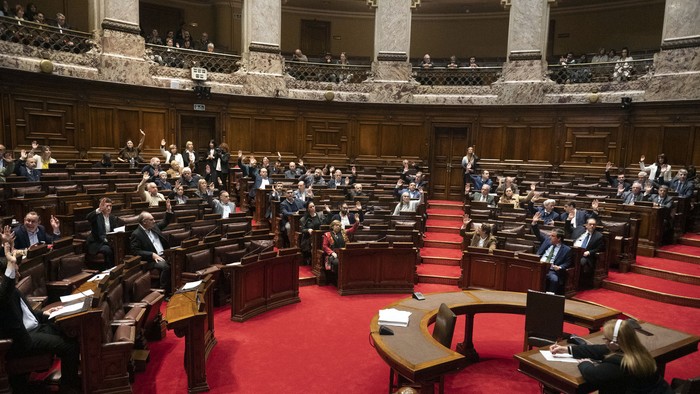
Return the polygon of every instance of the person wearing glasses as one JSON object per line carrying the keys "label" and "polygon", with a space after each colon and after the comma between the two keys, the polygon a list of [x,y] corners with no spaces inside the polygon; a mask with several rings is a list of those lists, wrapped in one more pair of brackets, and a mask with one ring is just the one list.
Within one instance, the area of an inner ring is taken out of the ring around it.
{"label": "person wearing glasses", "polygon": [[550,351],[554,354],[570,354],[579,361],[578,367],[585,380],[580,392],[589,392],[598,390],[600,394],[615,393],[664,393],[671,392],[668,385],[664,380],[653,357],[640,341],[632,324],[625,320],[608,320],[604,325],[602,330],[605,344],[596,344],[573,346],[563,346],[555,344],[550,347]]}

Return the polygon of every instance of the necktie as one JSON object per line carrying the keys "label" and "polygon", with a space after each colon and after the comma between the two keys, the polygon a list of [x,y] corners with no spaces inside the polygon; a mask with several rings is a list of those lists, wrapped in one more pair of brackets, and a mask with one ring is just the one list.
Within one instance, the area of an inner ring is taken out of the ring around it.
{"label": "necktie", "polygon": [[591,233],[587,232],[585,237],[581,245],[582,248],[586,248],[587,245],[590,239],[590,234]]}
{"label": "necktie", "polygon": [[554,255],[555,247],[554,245],[551,245],[549,249],[548,253],[546,257],[546,261],[547,263],[551,263],[551,261]]}
{"label": "necktie", "polygon": [[678,184],[678,188],[677,193],[679,194],[683,194],[684,188],[684,184],[685,183],[681,182]]}

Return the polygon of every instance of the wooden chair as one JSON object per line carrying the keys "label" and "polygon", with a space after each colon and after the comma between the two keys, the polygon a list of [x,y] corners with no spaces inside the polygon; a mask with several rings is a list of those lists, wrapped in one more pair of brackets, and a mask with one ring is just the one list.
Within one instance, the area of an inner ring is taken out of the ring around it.
{"label": "wooden chair", "polygon": [[534,347],[548,346],[563,338],[564,308],[565,300],[564,296],[540,292],[529,290],[527,294],[525,321],[525,330],[524,351],[528,350]]}
{"label": "wooden chair", "polygon": [[[434,327],[432,337],[442,345],[448,348],[451,347],[457,317],[445,303],[442,303],[439,308],[436,318]],[[389,393],[393,393],[393,390],[404,386],[407,380],[397,373],[397,383],[394,382],[394,377],[395,371],[390,368],[390,376]],[[439,386],[439,393],[444,394],[444,376],[441,375],[437,382]]]}

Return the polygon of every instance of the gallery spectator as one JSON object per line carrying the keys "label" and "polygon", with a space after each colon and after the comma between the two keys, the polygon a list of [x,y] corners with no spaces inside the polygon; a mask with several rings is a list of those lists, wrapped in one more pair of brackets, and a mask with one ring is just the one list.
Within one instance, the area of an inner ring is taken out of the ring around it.
{"label": "gallery spectator", "polygon": [[425,54],[422,60],[420,67],[424,69],[429,69],[433,68],[433,63],[429,54]]}
{"label": "gallery spectator", "polygon": [[606,49],[601,47],[596,55],[592,56],[591,63],[601,63],[608,62],[608,56],[606,52]]}
{"label": "gallery spectator", "polygon": [[126,146],[120,150],[117,160],[121,162],[127,162],[131,163],[132,169],[138,163],[142,162],[143,160],[140,154],[142,149],[146,134],[143,130],[140,130],[141,136],[138,146],[134,146],[133,140],[127,140]]}
{"label": "gallery spectator", "polygon": [[303,62],[308,62],[308,57],[302,53],[303,52],[299,49],[296,49],[292,57],[292,61]]}
{"label": "gallery spectator", "polygon": [[615,64],[614,68],[613,79],[619,82],[622,81],[628,81],[634,71],[632,62],[633,58],[629,55],[628,50],[626,47],[621,50],[621,55],[619,59]]}

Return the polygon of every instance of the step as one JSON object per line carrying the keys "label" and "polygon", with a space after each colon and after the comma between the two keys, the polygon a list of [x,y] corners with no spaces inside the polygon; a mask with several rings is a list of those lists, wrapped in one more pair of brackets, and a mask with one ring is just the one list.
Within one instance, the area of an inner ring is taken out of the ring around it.
{"label": "step", "polygon": [[695,247],[699,247],[700,249],[700,237],[695,238],[685,235],[679,239],[679,243],[682,245],[692,246]]}
{"label": "step", "polygon": [[310,266],[299,265],[299,286],[305,286],[314,285],[317,283],[317,279],[315,275],[314,275]]}
{"label": "step", "polygon": [[676,282],[669,280],[647,276],[631,272],[623,274],[611,271],[608,276],[603,282],[602,287],[606,289],[617,291],[623,293],[676,305],[688,306],[696,308],[700,308],[700,286]]}
{"label": "step", "polygon": [[444,265],[455,266],[461,266],[461,258],[449,257],[427,256],[422,256],[422,264]]}
{"label": "step", "polygon": [[457,222],[461,227],[461,224],[463,220],[463,214],[459,213],[449,214],[451,213],[436,213],[434,214],[428,213],[429,221],[430,219],[445,220],[451,222]]}
{"label": "step", "polygon": [[454,241],[440,240],[424,240],[423,247],[439,248],[446,249],[456,249],[461,250],[462,247],[461,240],[458,242]]}
{"label": "step", "polygon": [[638,256],[635,264],[631,265],[632,272],[636,273],[689,284],[700,285],[700,265],[673,260],[658,258],[651,258]]}
{"label": "step", "polygon": [[452,211],[463,212],[464,208],[463,209],[463,204],[459,203],[460,204],[448,204],[444,202],[435,202],[431,201],[428,207],[428,211],[435,209],[442,210],[448,210]]}
{"label": "step", "polygon": [[457,218],[451,217],[438,219],[438,218],[429,217],[426,222],[426,226],[429,227],[435,226],[440,227],[450,227],[458,229],[462,226],[463,221],[461,217]]}
{"label": "step", "polygon": [[420,264],[416,270],[418,275],[428,275],[458,278],[462,275],[461,267],[457,266],[433,265],[434,264]]}
{"label": "step", "polygon": [[428,201],[430,206],[436,205],[447,206],[457,206],[461,207],[465,204],[461,201],[443,200],[436,199],[432,199]]}
{"label": "step", "polygon": [[460,243],[462,242],[462,238],[459,234],[459,230],[455,230],[455,232],[449,233],[438,232],[434,232],[429,229],[424,235],[424,241],[448,241]]}
{"label": "step", "polygon": [[444,214],[447,215],[457,215],[462,216],[464,215],[464,211],[460,209],[439,208],[435,208],[432,207],[426,210],[429,216],[434,215]]}
{"label": "step", "polygon": [[454,234],[459,235],[459,227],[439,226],[432,226],[428,225],[427,227],[426,225],[426,234],[431,233],[437,233]]}
{"label": "step", "polygon": [[682,261],[695,264],[700,264],[700,248],[686,245],[675,244],[673,245],[667,245],[655,251],[656,257],[664,258],[666,259]]}
{"label": "step", "polygon": [[459,278],[448,277],[433,275],[424,275],[418,274],[418,282],[423,283],[442,284],[447,285],[458,286]]}
{"label": "step", "polygon": [[462,259],[462,250],[430,247],[424,247],[420,249],[420,254],[423,259],[427,257],[444,257],[456,259]]}

